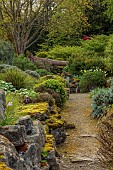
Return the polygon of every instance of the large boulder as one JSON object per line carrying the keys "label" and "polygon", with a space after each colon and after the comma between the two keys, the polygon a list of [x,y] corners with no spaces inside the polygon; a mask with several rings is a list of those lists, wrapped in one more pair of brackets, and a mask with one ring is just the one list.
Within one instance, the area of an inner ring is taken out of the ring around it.
{"label": "large boulder", "polygon": [[9,141],[13,143],[15,146],[19,146],[24,144],[26,140],[27,136],[26,134],[26,130],[24,125],[12,125],[8,126],[0,127],[0,135],[2,135],[9,139]]}

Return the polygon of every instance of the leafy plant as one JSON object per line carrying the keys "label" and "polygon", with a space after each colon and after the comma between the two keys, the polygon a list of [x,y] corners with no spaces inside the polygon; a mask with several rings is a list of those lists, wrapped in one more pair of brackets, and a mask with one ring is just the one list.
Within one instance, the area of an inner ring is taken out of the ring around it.
{"label": "leafy plant", "polygon": [[0,89],[2,89],[8,92],[12,92],[16,91],[16,87],[15,89],[14,86],[11,84],[13,83],[9,83],[2,80],[0,80]]}
{"label": "leafy plant", "polygon": [[51,91],[48,89],[54,90],[54,92],[58,93],[60,95],[61,99],[61,105],[63,105],[66,100],[66,93],[65,88],[63,83],[57,80],[53,79],[49,79],[45,80],[42,82],[34,86],[34,90],[37,92],[41,90],[42,88],[43,91],[50,92],[51,95]]}
{"label": "leafy plant", "polygon": [[[41,153],[41,154],[43,157],[44,158],[48,156],[48,151],[43,149]],[[45,161],[44,159],[43,161]]]}
{"label": "leafy plant", "polygon": [[18,90],[19,97],[20,96],[22,99],[22,101],[24,104],[33,103],[37,101],[38,94],[33,90],[31,89],[22,89]]}

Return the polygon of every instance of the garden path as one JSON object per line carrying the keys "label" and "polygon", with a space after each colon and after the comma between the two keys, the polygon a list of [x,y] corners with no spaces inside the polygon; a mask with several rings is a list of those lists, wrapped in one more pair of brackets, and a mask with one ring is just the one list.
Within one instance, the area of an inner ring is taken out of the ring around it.
{"label": "garden path", "polygon": [[58,152],[61,156],[60,163],[60,169],[63,170],[107,170],[102,167],[99,162],[97,158],[98,158],[97,153],[100,145],[98,139],[97,141],[98,131],[98,122],[91,117],[91,101],[89,95],[90,94],[83,94],[77,93],[79,94],[70,94],[69,100],[66,104],[65,108],[62,112],[62,119],[66,120],[68,122],[72,122],[75,124],[76,128],[73,130],[67,130],[67,138],[65,142],[58,147]]}

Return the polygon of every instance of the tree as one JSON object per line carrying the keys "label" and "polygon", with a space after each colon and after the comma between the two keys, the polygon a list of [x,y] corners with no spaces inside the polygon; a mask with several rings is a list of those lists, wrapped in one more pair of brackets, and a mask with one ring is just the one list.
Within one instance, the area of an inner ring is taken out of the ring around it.
{"label": "tree", "polygon": [[102,1],[104,0],[93,0],[91,1],[92,5],[92,8],[88,9],[90,8],[86,8],[85,13],[88,19],[88,22],[90,26],[89,25],[88,30],[86,30],[84,34],[91,35],[105,34],[108,35],[113,32],[113,28],[112,26],[113,22],[111,23],[110,24],[110,19],[108,17],[105,12],[107,8],[105,4],[104,5]]}
{"label": "tree", "polygon": [[80,35],[82,34],[83,30],[87,28],[88,25],[87,18],[85,15],[85,11],[86,7],[88,8],[92,7],[90,5],[90,0],[64,0],[58,7],[56,12],[55,13],[52,17],[51,21],[49,25],[49,36],[48,34],[49,39],[53,41],[54,44],[61,45],[75,45],[76,43],[76,38],[81,36]]}
{"label": "tree", "polygon": [[112,22],[113,20],[113,0],[104,0],[102,1],[104,6],[106,6],[106,13],[108,17]]}
{"label": "tree", "polygon": [[[27,49],[33,44],[38,41],[38,40],[42,34],[45,29],[50,18],[54,10],[61,1],[62,3],[62,0],[59,0],[58,2],[50,0],[0,0],[0,26],[4,31],[7,35],[9,40],[10,39],[13,42],[15,49],[18,54],[23,54],[25,51]],[[35,31],[34,32],[31,30],[35,29]]]}

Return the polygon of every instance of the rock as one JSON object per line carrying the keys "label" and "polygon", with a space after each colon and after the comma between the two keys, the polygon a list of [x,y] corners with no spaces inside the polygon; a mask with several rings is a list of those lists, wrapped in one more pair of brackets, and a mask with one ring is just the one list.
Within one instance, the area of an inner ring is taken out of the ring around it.
{"label": "rock", "polygon": [[33,168],[33,170],[41,170],[40,166],[39,165],[35,165]]}
{"label": "rock", "polygon": [[27,134],[30,134],[32,131],[32,125],[33,125],[31,117],[28,115],[23,117],[21,117],[18,121],[19,126],[20,125],[24,125],[26,130]]}
{"label": "rock", "polygon": [[5,117],[5,111],[6,105],[5,92],[2,90],[0,90],[0,121],[4,119]]}
{"label": "rock", "polygon": [[25,163],[28,165],[30,166],[28,167],[32,167],[38,164],[39,164],[39,163],[41,160],[41,149],[40,149],[38,144],[31,144],[27,146],[29,147],[28,148],[27,151],[23,152],[20,152],[19,155],[23,158]]}
{"label": "rock", "polygon": [[8,126],[0,127],[0,134],[4,136],[9,139],[10,143],[11,142],[16,146],[18,146],[23,145],[26,140],[27,135],[26,134],[25,126],[23,125],[12,125]]}
{"label": "rock", "polygon": [[4,136],[0,135],[0,162],[4,162],[7,166],[15,170],[18,170],[19,164],[19,159],[18,154],[13,144],[6,138]]}
{"label": "rock", "polygon": [[72,158],[70,161],[73,163],[77,163],[90,162],[94,162],[94,159],[87,157],[74,157],[76,158]]}
{"label": "rock", "polygon": [[31,116],[32,117],[41,121],[45,121],[48,117],[47,113],[42,113],[44,114],[40,113],[36,113]]}
{"label": "rock", "polygon": [[40,122],[39,120],[35,120],[37,121],[33,121],[34,132],[32,133],[37,134],[41,135],[40,136],[41,143],[37,143],[42,146],[45,144],[45,134],[43,126]]}
{"label": "rock", "polygon": [[66,129],[75,129],[77,127],[73,124],[75,123],[67,123],[66,121],[65,128]]}
{"label": "rock", "polygon": [[49,152],[47,157],[46,158],[47,161],[51,170],[60,170],[59,164],[57,158],[55,156],[55,150],[52,150],[54,151]]}
{"label": "rock", "polygon": [[54,130],[51,130],[51,134],[54,136],[56,144],[59,144],[64,142],[66,138],[66,133],[64,127],[60,127],[62,128],[58,128]]}

